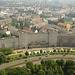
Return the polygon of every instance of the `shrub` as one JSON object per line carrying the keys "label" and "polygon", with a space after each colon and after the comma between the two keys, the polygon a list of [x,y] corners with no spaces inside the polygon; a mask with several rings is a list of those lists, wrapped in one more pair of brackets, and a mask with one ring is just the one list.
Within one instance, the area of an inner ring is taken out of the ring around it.
{"label": "shrub", "polygon": [[70,49],[68,49],[67,52],[70,52]]}
{"label": "shrub", "polygon": [[44,53],[46,53],[45,50]]}
{"label": "shrub", "polygon": [[2,52],[7,55],[10,54],[14,53],[13,52],[13,49],[11,48],[2,48],[1,47],[0,52]]}
{"label": "shrub", "polygon": [[32,53],[35,55],[35,52]]}
{"label": "shrub", "polygon": [[25,54],[27,56],[30,54],[26,51]]}
{"label": "shrub", "polygon": [[65,52],[66,52],[65,48],[64,51]]}
{"label": "shrub", "polygon": [[53,52],[56,52],[55,48]]}
{"label": "shrub", "polygon": [[61,52],[63,52],[62,49]]}
{"label": "shrub", "polygon": [[20,54],[19,57],[22,57],[22,54]]}
{"label": "shrub", "polygon": [[40,49],[40,53],[43,53],[42,49],[41,51]]}
{"label": "shrub", "polygon": [[49,51],[46,52],[49,53]]}
{"label": "shrub", "polygon": [[39,54],[39,52],[36,53]]}
{"label": "shrub", "polygon": [[25,57],[21,57],[23,58],[27,58],[27,56],[23,56]]}
{"label": "shrub", "polygon": [[60,52],[59,49],[58,52]]}

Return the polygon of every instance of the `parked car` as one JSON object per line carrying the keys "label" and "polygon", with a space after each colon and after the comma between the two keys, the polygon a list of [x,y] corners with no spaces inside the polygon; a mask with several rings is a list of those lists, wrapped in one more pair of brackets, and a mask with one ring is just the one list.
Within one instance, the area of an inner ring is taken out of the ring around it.
{"label": "parked car", "polygon": [[24,61],[27,62],[27,60]]}
{"label": "parked car", "polygon": [[48,55],[44,56],[47,57],[48,57]]}
{"label": "parked car", "polygon": [[41,57],[38,58],[41,59]]}
{"label": "parked car", "polygon": [[67,55],[62,55],[65,56]]}

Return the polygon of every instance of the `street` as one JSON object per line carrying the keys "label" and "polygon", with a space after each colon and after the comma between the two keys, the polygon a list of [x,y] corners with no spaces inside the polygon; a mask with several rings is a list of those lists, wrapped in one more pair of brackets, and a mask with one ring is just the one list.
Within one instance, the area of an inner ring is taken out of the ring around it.
{"label": "street", "polygon": [[[62,59],[64,58],[65,60],[65,58],[75,60],[75,55],[64,55],[66,56],[62,55],[48,55],[48,56],[47,58],[45,54],[44,56],[40,56],[32,57],[25,59],[23,59],[15,61],[8,63],[7,63],[0,65],[0,71],[1,69],[5,69],[5,68],[14,66],[19,65],[23,63],[23,64],[27,62],[28,61],[35,61],[40,60],[47,59],[51,58],[49,59],[59,59],[57,58]],[[41,57],[41,58],[40,59],[40,57]]]}

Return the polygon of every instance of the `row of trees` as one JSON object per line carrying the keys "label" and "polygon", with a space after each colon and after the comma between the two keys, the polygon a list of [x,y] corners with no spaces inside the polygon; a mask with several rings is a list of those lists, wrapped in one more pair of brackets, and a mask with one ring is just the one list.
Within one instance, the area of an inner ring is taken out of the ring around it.
{"label": "row of trees", "polygon": [[25,27],[29,27],[26,22],[22,21],[20,21],[14,22],[13,20],[12,25],[13,26],[14,26],[19,29],[23,29]]}
{"label": "row of trees", "polygon": [[25,58],[28,58],[26,57],[21,54],[20,54],[16,56],[6,56],[4,53],[0,53],[0,64],[6,63],[18,60]]}
{"label": "row of trees", "polygon": [[[40,50],[40,53],[48,53],[52,53],[59,52],[57,53],[62,52],[66,52],[64,53],[69,52],[71,52],[70,49],[66,50],[65,49],[63,50],[57,50],[55,49],[51,52],[48,51],[46,52],[45,51],[43,52],[43,50]],[[29,54],[28,50],[27,52],[26,50],[25,55],[28,56]],[[30,54],[36,54],[34,52]],[[39,52],[36,53],[39,54]]]}
{"label": "row of trees", "polygon": [[[69,50],[65,51],[67,50],[61,51],[63,50],[57,50],[59,51],[55,50],[52,52],[47,51],[46,53],[44,50],[44,53],[41,49],[40,52],[34,53],[34,52],[30,54],[29,53],[27,50],[25,53],[25,55],[21,54],[14,56],[16,55],[12,56],[8,56],[8,55],[13,53],[13,49],[7,48],[1,48],[0,51],[0,64],[5,63],[6,63],[17,60],[23,59],[29,57],[39,56],[43,55],[47,55],[50,54],[48,55],[61,54],[70,54],[74,55],[75,53],[75,52],[72,51],[72,52]],[[4,61],[3,62],[3,60],[4,60]]]}
{"label": "row of trees", "polygon": [[0,53],[0,64],[7,62],[6,61],[6,56],[2,53]]}
{"label": "row of trees", "polygon": [[70,52],[70,49],[66,50],[65,49],[63,50],[57,50],[55,48],[53,52]]}
{"label": "row of trees", "polygon": [[71,60],[67,60],[66,62],[62,59],[60,60],[55,60],[57,61],[51,60],[47,60],[43,61],[42,59],[41,64],[37,65],[35,64],[34,66],[32,61],[28,61],[26,64],[26,67],[20,67],[12,68],[8,68],[4,70],[0,71],[0,75],[74,75],[75,67],[75,62]]}
{"label": "row of trees", "polygon": [[41,28],[37,28],[36,26],[31,28],[34,33],[36,29],[37,30],[38,30],[39,33],[40,29]]}
{"label": "row of trees", "polygon": [[13,49],[11,48],[0,48],[0,52],[4,53],[6,55],[12,54],[13,53]]}
{"label": "row of trees", "polygon": [[0,51],[0,64],[5,63],[7,59],[6,56],[7,55],[12,54],[13,53],[13,49],[11,48],[1,48]]}
{"label": "row of trees", "polygon": [[70,13],[66,16],[71,17],[75,17],[75,13]]}
{"label": "row of trees", "polygon": [[9,34],[3,33],[5,34],[0,35],[0,38],[7,37],[14,36],[14,34],[12,34],[12,33],[8,35]]}
{"label": "row of trees", "polygon": [[65,21],[63,17],[62,19],[60,19],[57,21],[48,21],[49,24],[55,24],[55,25],[60,22],[64,23]]}

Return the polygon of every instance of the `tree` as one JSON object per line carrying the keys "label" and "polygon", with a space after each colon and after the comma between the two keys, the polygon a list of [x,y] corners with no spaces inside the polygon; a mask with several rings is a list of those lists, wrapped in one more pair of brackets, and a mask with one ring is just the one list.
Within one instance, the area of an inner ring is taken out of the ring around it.
{"label": "tree", "polygon": [[55,25],[59,22],[57,21],[48,21],[49,24],[55,24]]}
{"label": "tree", "polygon": [[33,64],[33,62],[32,61],[28,61],[26,64],[26,67],[30,69],[32,68]]}
{"label": "tree", "polygon": [[11,61],[11,57],[9,56],[6,58],[6,62],[10,62]]}
{"label": "tree", "polygon": [[20,54],[19,57],[22,57],[22,54]]}
{"label": "tree", "polygon": [[0,75],[7,75],[6,71],[5,70],[1,70],[3,71],[0,71]]}
{"label": "tree", "polygon": [[54,71],[55,75],[58,74],[59,74],[58,69],[57,67],[54,67]]}
{"label": "tree", "polygon": [[[38,65],[35,64],[34,67],[34,72],[35,74],[38,73],[39,69]],[[32,71],[32,73],[33,73],[33,72]]]}
{"label": "tree", "polygon": [[59,49],[58,52],[60,52]]}
{"label": "tree", "polygon": [[75,13],[70,13],[66,16],[71,17],[75,17]]}
{"label": "tree", "polygon": [[75,68],[74,65],[75,67],[75,61],[69,60],[67,60],[65,66],[65,70],[70,69],[71,69]]}
{"label": "tree", "polygon": [[61,52],[63,52],[62,49]]}
{"label": "tree", "polygon": [[39,54],[39,52],[36,53]]}
{"label": "tree", "polygon": [[54,75],[54,73],[49,69],[47,70],[46,71],[46,75]]}
{"label": "tree", "polygon": [[29,55],[28,51],[26,51],[25,54],[27,57]]}
{"label": "tree", "polygon": [[45,50],[44,53],[46,53]]}
{"label": "tree", "polygon": [[0,52],[2,52],[7,55],[10,54],[14,53],[13,52],[13,49],[11,48],[2,48],[1,47]]}
{"label": "tree", "polygon": [[35,52],[32,53],[35,55]]}
{"label": "tree", "polygon": [[65,52],[66,52],[65,48],[64,51]]}
{"label": "tree", "polygon": [[62,59],[60,60],[56,60],[56,63],[59,65],[57,66],[62,66],[60,67],[64,66],[64,60]]}
{"label": "tree", "polygon": [[2,36],[3,37],[9,37],[11,35],[7,35],[5,32]]}
{"label": "tree", "polygon": [[49,53],[49,51],[46,52]]}
{"label": "tree", "polygon": [[[25,70],[25,74],[23,75],[32,75],[31,69],[27,68]],[[22,73],[21,72],[21,74],[22,74]]]}
{"label": "tree", "polygon": [[64,18],[60,19],[59,18],[59,22],[65,23],[63,22],[65,22]]}
{"label": "tree", "polygon": [[20,68],[19,72],[18,70],[16,75],[33,75],[31,73],[31,69],[25,68],[27,67],[23,67],[21,68]]}
{"label": "tree", "polygon": [[32,66],[31,70],[32,74],[35,74],[36,73],[35,66]]}
{"label": "tree", "polygon": [[54,51],[55,52],[56,52],[55,48]]}
{"label": "tree", "polygon": [[66,73],[68,75],[74,75],[73,72],[75,71],[72,69],[68,69]]}
{"label": "tree", "polygon": [[41,64],[41,65],[45,65],[45,63],[42,59]]}
{"label": "tree", "polygon": [[[37,64],[33,65],[33,62],[32,61],[29,61],[26,63],[26,67],[16,67],[16,68],[8,68],[2,71],[0,71],[0,75],[74,75],[74,71],[75,71],[75,62],[74,61],[68,60],[68,61],[66,61],[66,63],[64,63],[64,60],[61,59],[61,60],[54,61],[54,60],[45,60],[45,61],[42,60],[41,62],[41,64],[38,65]],[[61,67],[64,66],[63,68]],[[64,69],[63,69],[64,68]]]}
{"label": "tree", "polygon": [[41,51],[40,49],[40,53],[43,53],[42,49]]}
{"label": "tree", "polygon": [[65,66],[64,67],[64,71],[65,75],[73,75],[73,73],[75,70],[75,61],[69,60],[67,60]]}
{"label": "tree", "polygon": [[11,36],[14,36],[13,32],[12,34],[11,32]]}
{"label": "tree", "polygon": [[42,70],[41,69],[38,73],[38,75],[45,75],[45,72]]}
{"label": "tree", "polygon": [[60,65],[58,68],[58,70],[60,75],[64,75],[64,73]]}
{"label": "tree", "polygon": [[68,49],[67,52],[70,52],[70,49]]}
{"label": "tree", "polygon": [[17,67],[15,68],[8,68],[6,69],[7,75],[32,75],[31,72],[31,70],[25,67],[20,68],[22,67]]}
{"label": "tree", "polygon": [[0,53],[0,64],[4,63],[6,60],[6,56],[2,53]]}

